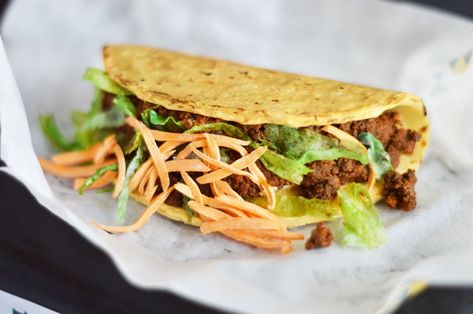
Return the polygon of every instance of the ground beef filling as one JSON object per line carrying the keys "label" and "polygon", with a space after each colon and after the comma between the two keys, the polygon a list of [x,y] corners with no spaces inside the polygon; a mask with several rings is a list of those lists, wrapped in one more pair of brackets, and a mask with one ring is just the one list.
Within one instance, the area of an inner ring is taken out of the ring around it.
{"label": "ground beef filling", "polygon": [[[307,198],[317,198],[327,200],[332,200],[336,198],[338,189],[345,184],[353,182],[363,183],[368,181],[369,170],[367,166],[363,165],[357,161],[344,158],[332,161],[317,161],[307,165],[314,171],[304,176],[303,180],[300,186],[301,195]],[[381,141],[389,154],[394,168],[398,165],[401,154],[412,154],[416,144],[421,138],[420,134],[412,130],[400,128],[400,115],[396,112],[387,112],[376,118],[339,124],[335,126],[355,137],[364,132],[370,132]],[[386,204],[391,207],[406,210],[410,210],[415,207],[415,194],[414,187],[416,180],[414,171],[410,170],[406,173],[401,175],[393,171],[386,174],[384,178],[385,184],[383,192]],[[170,110],[141,100],[134,96],[130,96],[137,109],[138,114],[151,107],[163,116],[171,116],[183,123],[184,128],[188,129],[198,125],[222,121],[221,119],[209,117],[182,111]],[[224,178],[237,193],[246,199],[251,199],[261,195],[260,188],[247,177],[235,175]],[[254,142],[265,138],[264,131],[265,125],[244,125],[232,123],[242,128]],[[291,183],[281,178],[269,171],[258,161],[258,165],[271,185],[280,188]],[[182,206],[183,199],[180,193],[174,191],[167,200],[167,204],[175,206]],[[110,108],[113,104],[114,95],[105,93],[103,100],[104,109]],[[171,183],[182,181],[178,173],[171,173]],[[200,186],[204,194],[211,196],[210,185]],[[309,128],[317,132],[322,132],[318,126]],[[239,158],[239,154],[231,157],[233,161]]]}
{"label": "ground beef filling", "polygon": [[323,223],[318,223],[316,227],[311,233],[311,235],[305,244],[305,248],[308,250],[313,249],[322,248],[330,246],[333,240],[333,236],[330,229],[329,228],[326,224],[322,222]]}
{"label": "ground beef filling", "polygon": [[368,166],[366,166],[357,161],[345,158],[341,158],[333,161],[316,161],[307,165],[314,171],[304,176],[303,180],[300,186],[301,194],[307,198],[317,198],[327,200],[332,200],[336,198],[338,189],[345,184],[353,182],[367,182],[369,174]]}
{"label": "ground beef filling", "polygon": [[387,112],[376,118],[350,122],[345,124],[335,125],[339,128],[355,137],[358,137],[360,133],[365,132],[371,133],[382,142],[386,150],[390,155],[393,166],[397,168],[401,154],[412,154],[414,150],[416,142],[420,140],[421,136],[418,132],[407,129],[399,128],[400,122],[400,114],[397,112]]}
{"label": "ground beef filling", "polygon": [[415,174],[415,170],[409,169],[408,171],[402,174],[392,171],[386,173],[383,178],[384,182],[383,193],[384,201],[389,207],[393,208],[397,208],[401,209],[405,211],[409,211],[415,208],[416,204],[416,195],[414,187],[417,180]]}
{"label": "ground beef filling", "polygon": [[[184,205],[184,198],[182,194],[176,190],[175,190],[170,193],[168,198],[166,199],[165,203],[170,206],[181,207]],[[183,181],[179,173],[175,172],[169,173],[170,183],[171,186],[179,182],[183,182]],[[197,183],[202,194],[210,197],[213,195],[209,184],[202,185]],[[189,174],[194,180],[198,177],[202,175],[201,173],[189,172]],[[162,192],[162,188],[158,188],[158,193]]]}

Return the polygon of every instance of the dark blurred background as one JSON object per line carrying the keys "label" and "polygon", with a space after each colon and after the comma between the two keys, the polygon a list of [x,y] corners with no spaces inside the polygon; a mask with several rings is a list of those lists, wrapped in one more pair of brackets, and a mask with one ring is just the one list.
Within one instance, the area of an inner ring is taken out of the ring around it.
{"label": "dark blurred background", "polygon": [[[0,289],[29,300],[61,313],[221,313],[166,292],[149,291],[136,288],[124,280],[108,257],[81,237],[78,233],[38,204],[25,187],[5,174],[0,173]],[[453,288],[431,287],[419,296],[406,302],[396,313],[400,314],[415,313],[445,313],[460,314],[473,313],[473,288]],[[417,0],[412,2],[452,12],[461,16],[473,19],[473,0]],[[2,16],[8,12],[8,1],[0,0],[0,32]],[[32,220],[35,224],[24,224]]]}

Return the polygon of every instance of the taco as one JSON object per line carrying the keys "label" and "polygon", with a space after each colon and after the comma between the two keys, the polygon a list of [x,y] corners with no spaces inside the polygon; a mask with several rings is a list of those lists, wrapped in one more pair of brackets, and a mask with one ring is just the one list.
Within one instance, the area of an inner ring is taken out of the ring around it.
{"label": "taco", "polygon": [[[76,131],[73,141],[62,136],[52,116],[40,116],[43,131],[56,147],[62,151],[48,160],[39,158],[43,169],[55,175],[74,178],[74,187],[81,192],[88,189],[109,187],[118,201],[118,222],[122,224],[127,202],[130,196],[147,206],[141,217],[131,225],[115,226],[95,225],[109,232],[127,232],[137,230],[156,212],[171,219],[196,226],[204,233],[218,232],[236,240],[260,247],[289,251],[293,240],[304,239],[303,234],[286,230],[293,227],[331,221],[332,228],[339,228],[338,237],[344,245],[379,247],[384,241],[384,230],[374,203],[383,200],[389,207],[409,211],[416,207],[415,174],[427,148],[429,126],[422,100],[411,94],[385,90],[247,66],[235,63],[142,46],[106,46],[103,51],[105,70],[88,68],[83,77],[95,85],[96,95],[89,112],[73,112],[72,120]],[[317,225],[326,239],[332,239],[325,225]],[[317,240],[323,235],[314,230],[311,240],[318,247]]]}

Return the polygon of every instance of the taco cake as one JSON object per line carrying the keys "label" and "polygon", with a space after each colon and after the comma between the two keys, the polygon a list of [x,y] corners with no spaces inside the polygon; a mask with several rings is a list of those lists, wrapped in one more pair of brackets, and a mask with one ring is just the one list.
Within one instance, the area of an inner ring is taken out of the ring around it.
{"label": "taco cake", "polygon": [[[381,201],[391,208],[409,211],[416,206],[415,175],[428,145],[429,127],[425,108],[420,98],[411,94],[349,84],[336,81],[268,70],[210,58],[189,55],[151,47],[116,45],[103,48],[105,71],[89,67],[83,76],[97,88],[90,112],[73,112],[72,119],[76,132],[73,140],[64,139],[51,115],[40,116],[41,127],[59,152],[49,159],[39,158],[42,168],[51,174],[74,179],[74,188],[82,193],[89,189],[108,189],[118,201],[117,226],[108,226],[95,222],[95,226],[112,233],[137,231],[155,213],[199,228],[204,234],[217,232],[235,240],[263,248],[289,252],[292,241],[305,239],[302,233],[287,229],[312,223],[317,225],[306,243],[307,248],[329,246],[333,238],[331,230],[337,229],[335,238],[345,245],[371,248],[380,246],[385,240],[384,230],[374,203]],[[146,206],[138,220],[129,225],[123,225],[129,196]]]}

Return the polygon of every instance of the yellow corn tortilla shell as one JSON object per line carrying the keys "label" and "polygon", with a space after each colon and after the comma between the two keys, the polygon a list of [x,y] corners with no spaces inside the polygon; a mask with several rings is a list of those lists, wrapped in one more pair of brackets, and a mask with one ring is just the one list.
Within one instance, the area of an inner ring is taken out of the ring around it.
{"label": "yellow corn tortilla shell", "polygon": [[[185,224],[191,225],[196,227],[200,227],[203,221],[196,215],[192,216],[190,221],[186,211],[184,208],[172,206],[167,204],[163,204],[157,211],[161,215],[175,221],[181,222]],[[288,228],[296,227],[311,224],[323,221],[311,216],[301,216],[299,217],[281,217],[281,221],[283,221]],[[134,193],[129,194],[133,199],[146,206],[148,205],[144,197]]]}
{"label": "yellow corn tortilla shell", "polygon": [[[410,168],[417,169],[424,156],[429,140],[429,126],[424,105],[420,98],[411,94],[356,85],[319,78],[281,72],[242,65],[232,62],[184,54],[161,49],[141,46],[114,45],[104,47],[103,53],[105,68],[111,78],[142,100],[160,105],[172,110],[179,110],[246,124],[259,124],[266,123],[279,124],[295,127],[335,124],[377,117],[386,111],[400,111],[403,126],[421,133],[422,138],[411,155],[403,155],[396,170],[401,173]],[[189,223],[185,209],[164,205],[158,210],[161,214],[174,220]],[[382,184],[378,183],[371,192],[372,199],[378,202],[381,198]],[[317,222],[306,218],[297,220],[291,217],[291,226]],[[202,222],[195,216],[190,224],[198,226]]]}

